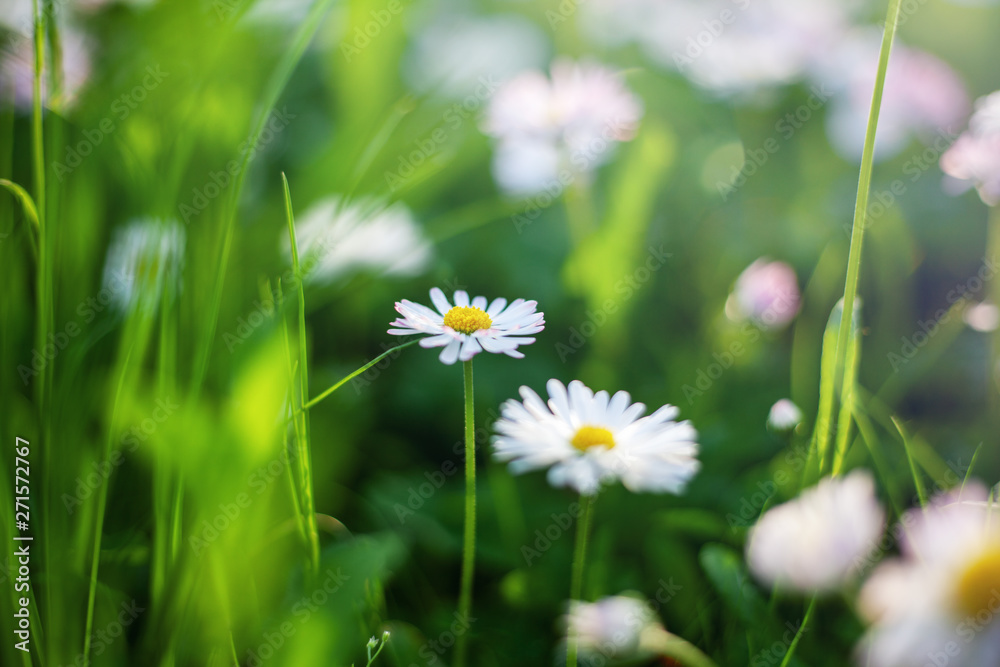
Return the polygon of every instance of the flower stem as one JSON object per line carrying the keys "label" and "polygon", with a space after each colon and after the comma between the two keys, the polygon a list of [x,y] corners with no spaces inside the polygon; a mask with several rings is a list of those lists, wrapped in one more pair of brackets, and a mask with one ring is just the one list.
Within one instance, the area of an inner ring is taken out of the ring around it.
{"label": "flower stem", "polygon": [[[582,494],[581,499],[582,511],[578,524],[572,566],[570,600],[574,601],[582,599],[583,578],[586,558],[587,544],[592,523],[593,507],[596,497]],[[578,647],[576,639],[571,635],[568,640],[567,667],[576,667],[577,663]]]}
{"label": "flower stem", "polygon": [[[467,619],[471,618],[472,591],[475,557],[476,503],[476,471],[474,429],[473,361],[469,360],[463,363],[464,379],[466,482],[465,513],[462,567],[459,606],[459,619]],[[466,661],[468,630],[457,637],[455,653],[455,667],[464,667]]]}
{"label": "flower stem", "polygon": [[786,667],[790,662],[803,633],[810,619],[815,608],[817,598],[814,596],[811,600],[808,606],[803,619],[800,624],[799,628],[789,646],[784,658],[781,663],[780,667]]}

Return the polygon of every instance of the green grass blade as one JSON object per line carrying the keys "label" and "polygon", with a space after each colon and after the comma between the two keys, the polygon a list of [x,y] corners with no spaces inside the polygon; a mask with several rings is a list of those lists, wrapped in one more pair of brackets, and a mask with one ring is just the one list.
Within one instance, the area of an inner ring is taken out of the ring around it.
{"label": "green grass blade", "polygon": [[[315,576],[319,567],[319,542],[312,489],[310,437],[308,416],[303,408],[297,414],[297,418],[301,420],[300,428],[297,432],[299,446],[298,459],[300,474],[302,508],[309,538],[310,558],[310,570]],[[282,179],[286,214],[294,274],[296,278],[299,306],[298,312],[300,405],[304,404],[309,396],[308,379],[307,345],[305,321],[305,297],[294,226],[294,217],[289,186],[286,176],[282,172]]]}
{"label": "green grass blade", "polygon": [[864,231],[867,221],[866,217],[871,185],[874,157],[874,146],[888,62],[899,19],[901,0],[890,0],[880,52],[877,72],[871,104],[863,151],[858,190],[856,199],[843,303],[843,315],[840,325],[837,341],[837,368],[842,368],[852,330],[855,303],[859,277]]}
{"label": "green grass blade", "polygon": [[911,442],[908,434],[900,421],[897,417],[893,416],[892,421],[900,435],[902,440],[918,496],[922,507],[926,507],[927,503],[927,494],[922,477],[916,466],[916,463],[911,450]]}
{"label": "green grass blade", "polygon": [[[208,329],[197,356],[193,378],[193,386],[197,392],[204,378],[221,308],[222,296],[232,243],[239,200],[244,185],[249,163],[254,151],[247,150],[245,154],[226,210],[221,253],[214,282],[213,296],[207,319]],[[267,86],[261,111],[247,141],[247,146],[256,146],[277,101],[316,31],[332,0],[316,0],[302,24],[290,48],[279,63]]]}
{"label": "green grass blade", "polygon": [[354,378],[363,373],[383,359],[397,351],[404,349],[418,343],[420,339],[415,339],[391,348],[343,378],[320,394],[302,406],[302,410],[307,410],[315,406],[345,384]]}
{"label": "green grass blade", "polygon": [[973,455],[963,480],[960,490],[960,492],[965,490],[964,489],[971,476],[983,446],[982,441],[977,447]]}

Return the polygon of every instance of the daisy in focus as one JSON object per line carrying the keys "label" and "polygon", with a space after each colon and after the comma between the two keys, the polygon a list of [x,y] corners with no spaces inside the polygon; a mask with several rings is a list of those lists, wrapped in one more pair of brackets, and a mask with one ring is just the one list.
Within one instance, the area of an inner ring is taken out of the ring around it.
{"label": "daisy in focus", "polygon": [[761,580],[770,585],[776,584],[800,591],[826,592],[838,589],[849,581],[857,572],[856,564],[864,561],[865,556],[877,545],[884,528],[884,512],[877,500],[873,480],[866,471],[855,471],[842,478],[825,478],[816,486],[803,492],[798,498],[768,510],[751,531],[748,538],[747,559],[750,570]]}
{"label": "daisy in focus", "polygon": [[587,496],[595,495],[603,484],[618,479],[631,491],[681,493],[699,468],[697,434],[689,422],[675,422],[680,409],[667,404],[649,416],[641,417],[647,408],[641,403],[631,403],[629,394],[622,390],[611,396],[605,391],[594,392],[579,381],[573,381],[567,387],[553,378],[547,384],[549,399],[547,404],[530,388],[522,385],[520,392],[523,402],[509,400],[503,405],[494,440],[495,459],[510,463],[510,472],[517,474],[548,467],[548,481],[555,487],[570,487]]}
{"label": "daisy in focus", "polygon": [[983,487],[969,484],[962,493],[941,496],[925,509],[909,510],[901,520],[903,526],[902,557],[881,563],[860,591],[860,613],[872,624],[859,649],[859,663],[873,667],[904,667],[927,664],[946,664],[952,667],[996,667],[1000,660],[1000,518],[987,502],[987,492]]}
{"label": "daisy in focus", "polygon": [[439,359],[450,366],[457,360],[468,361],[480,352],[502,353],[515,358],[523,358],[524,354],[516,348],[536,342],[534,338],[529,336],[544,330],[544,313],[536,311],[537,302],[518,299],[508,304],[506,299],[498,298],[489,303],[483,295],[471,299],[464,290],[454,292],[454,306],[438,287],[430,290],[431,301],[437,310],[403,299],[394,306],[401,316],[391,323],[394,328],[387,330],[392,335],[428,334],[419,343],[424,348],[443,347]]}
{"label": "daisy in focus", "polygon": [[551,78],[536,70],[524,72],[504,84],[490,100],[483,129],[497,141],[493,162],[494,177],[502,190],[513,195],[530,195],[554,188],[560,190],[575,176],[590,173],[609,158],[615,144],[633,139],[643,112],[642,103],[625,85],[621,77],[612,70],[592,62],[575,63],[561,58],[551,66]]}

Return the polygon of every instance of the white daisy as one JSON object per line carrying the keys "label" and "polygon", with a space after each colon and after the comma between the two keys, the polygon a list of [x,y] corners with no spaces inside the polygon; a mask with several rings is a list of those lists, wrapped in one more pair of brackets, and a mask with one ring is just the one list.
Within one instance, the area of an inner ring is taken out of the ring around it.
{"label": "white daisy", "polygon": [[549,467],[548,481],[556,487],[570,486],[585,496],[596,494],[602,484],[619,478],[627,489],[636,492],[644,491],[680,493],[699,468],[697,434],[689,422],[674,422],[680,410],[672,405],[664,406],[651,415],[639,418],[647,408],[641,403],[630,404],[630,395],[622,390],[611,396],[605,391],[594,392],[579,381],[570,382],[568,388],[554,378],[547,383],[548,405],[531,389],[523,385],[520,390],[523,401],[509,400],[502,407],[501,418],[494,426],[499,435],[494,438],[495,458],[509,463],[513,474]]}
{"label": "white daisy", "polygon": [[180,288],[180,277],[184,254],[185,230],[176,220],[164,221],[153,219],[139,219],[122,228],[116,229],[107,253],[103,276],[103,286],[110,294],[110,300],[121,312],[135,309],[154,310],[166,288],[171,293]]}
{"label": "white daisy", "polygon": [[[490,100],[483,127],[484,131],[496,139],[497,145],[493,160],[493,173],[500,187],[509,194],[529,195],[558,185],[564,171],[575,176],[588,174],[607,161],[617,143],[630,140],[635,136],[643,111],[642,103],[625,85],[622,77],[610,69],[592,62],[578,63],[560,58],[551,66],[551,78],[536,70],[523,72],[503,85]],[[521,171],[527,166],[531,166],[530,177]]]}
{"label": "white daisy", "polygon": [[793,402],[789,399],[780,399],[774,404],[770,410],[767,422],[770,427],[778,431],[788,431],[793,429],[800,424],[803,418],[803,414],[800,408]]}
{"label": "white daisy", "polygon": [[858,663],[878,667],[908,667],[912,665],[937,664],[952,667],[995,667],[1000,661],[1000,516],[988,506],[986,489],[971,484],[962,491],[937,498],[926,510],[912,510],[902,517],[902,557],[881,563],[861,590],[859,607],[862,614],[872,626],[860,646]]}
{"label": "white daisy", "polygon": [[884,526],[884,512],[876,498],[873,479],[866,471],[856,471],[843,478],[827,478],[795,499],[767,511],[748,535],[747,562],[750,569],[757,577],[768,584],[778,584],[799,591],[822,592],[835,590],[847,583],[857,572],[858,567],[881,537]]}
{"label": "white daisy", "polygon": [[941,169],[961,186],[957,190],[963,190],[974,185],[984,203],[993,206],[1000,204],[1000,90],[977,100],[976,109],[969,122],[969,127],[942,156],[940,162]]}
{"label": "white daisy", "polygon": [[490,302],[482,295],[471,299],[464,290],[454,292],[454,307],[440,289],[435,287],[430,292],[430,297],[437,311],[405,299],[396,303],[395,308],[403,316],[393,321],[388,333],[393,335],[430,334],[419,342],[425,348],[444,347],[439,358],[445,364],[453,364],[456,360],[467,361],[480,352],[502,353],[515,358],[523,358],[517,347],[535,342],[535,338],[529,336],[544,330],[544,314],[536,311],[537,302],[518,299],[508,304],[506,299],[498,298]]}
{"label": "white daisy", "polygon": [[[348,203],[339,196],[335,195],[319,200],[296,219],[296,240],[305,282],[311,284],[327,284],[353,272],[372,271],[398,276],[412,276],[421,273],[426,267],[432,255],[431,244],[425,237],[409,209],[403,204],[398,202],[388,206],[380,200],[363,198]],[[290,262],[291,255],[287,231],[281,234],[282,251]]]}
{"label": "white daisy", "polygon": [[635,656],[641,651],[643,634],[651,629],[664,631],[646,601],[624,595],[605,597],[594,603],[571,601],[569,611],[564,620],[568,639],[577,641],[581,654],[621,659]]}

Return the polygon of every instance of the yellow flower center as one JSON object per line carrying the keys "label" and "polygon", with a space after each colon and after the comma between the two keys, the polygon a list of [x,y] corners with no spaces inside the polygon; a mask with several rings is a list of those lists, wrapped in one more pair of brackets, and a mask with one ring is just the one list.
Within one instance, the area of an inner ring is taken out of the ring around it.
{"label": "yellow flower center", "polygon": [[460,333],[471,334],[480,330],[492,328],[492,320],[484,311],[476,307],[453,307],[444,317],[444,325],[449,327]]}
{"label": "yellow flower center", "polygon": [[602,427],[588,426],[582,426],[576,433],[571,440],[571,444],[580,451],[586,451],[592,447],[603,445],[609,449],[614,448],[615,444],[614,438],[611,432],[607,429]]}
{"label": "yellow flower center", "polygon": [[1000,547],[994,546],[983,553],[968,565],[960,577],[955,592],[955,603],[959,611],[964,615],[975,616],[984,611],[992,613],[996,604],[996,599],[1000,594]]}

